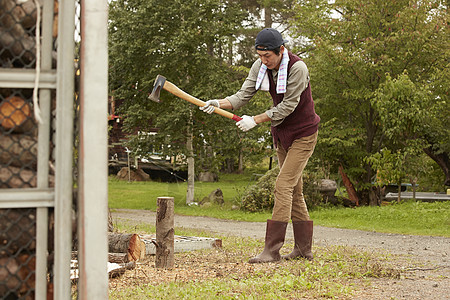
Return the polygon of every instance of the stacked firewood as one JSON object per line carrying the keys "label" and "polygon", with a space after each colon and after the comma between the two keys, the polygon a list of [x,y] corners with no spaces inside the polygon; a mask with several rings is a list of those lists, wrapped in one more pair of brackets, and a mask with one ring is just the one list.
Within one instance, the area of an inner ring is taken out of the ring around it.
{"label": "stacked firewood", "polygon": [[[108,235],[108,273],[110,277],[116,277],[124,274],[126,270],[134,269],[137,261],[144,259],[146,254],[146,246],[144,242],[138,234],[117,233],[109,232]],[[72,254],[72,262],[71,279],[75,280],[79,277],[78,266],[78,254],[75,250]]]}
{"label": "stacked firewood", "polygon": [[[33,107],[31,103],[32,89],[6,88],[0,88],[0,188],[28,188],[37,186],[36,174],[37,170],[38,127],[33,115]],[[33,299],[35,265],[36,255],[36,209],[0,209],[0,283],[0,299],[19,297],[25,299]],[[38,11],[42,11],[43,0],[0,0],[0,68],[32,69],[36,68],[36,24]],[[49,219],[49,253],[53,250],[53,214],[50,210]],[[57,26],[58,0],[54,0],[53,38],[57,38]],[[50,187],[54,185],[54,177],[50,170],[48,178]],[[53,49],[52,57],[53,66],[56,66],[56,53]]]}
{"label": "stacked firewood", "polygon": [[[33,115],[33,108],[31,104],[31,89],[0,88],[0,145],[0,188],[17,188],[36,187],[37,141],[37,125]],[[34,69],[36,65],[36,23],[38,8],[35,4],[39,4],[42,12],[42,0],[0,0],[0,68],[11,68]],[[53,39],[57,38],[58,1],[54,0]],[[52,56],[54,65],[56,65],[56,53],[53,49]],[[49,182],[51,187],[54,183],[53,176],[49,175]],[[52,101],[55,101],[53,92]]]}
{"label": "stacked firewood", "polygon": [[[36,126],[32,116],[32,112],[29,104],[22,98],[18,96],[10,96],[0,103],[0,121],[1,131],[9,133],[0,135],[0,188],[13,188],[36,187],[37,150],[37,136],[35,128]],[[49,176],[50,184],[54,183],[53,176]]]}
{"label": "stacked firewood", "polygon": [[[2,0],[0,3],[0,48],[0,61],[2,67],[34,67],[36,54],[36,44],[34,35],[37,15],[36,3],[42,4],[42,0]],[[54,0],[54,7],[53,32],[53,38],[57,38],[58,10],[58,1]],[[56,57],[55,52],[51,56]]]}

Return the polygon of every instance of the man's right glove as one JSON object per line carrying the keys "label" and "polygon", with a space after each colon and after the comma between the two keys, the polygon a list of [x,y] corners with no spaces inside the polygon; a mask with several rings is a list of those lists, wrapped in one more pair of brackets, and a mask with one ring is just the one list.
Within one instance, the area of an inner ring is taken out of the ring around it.
{"label": "man's right glove", "polygon": [[206,101],[204,106],[198,108],[201,110],[206,113],[211,114],[214,112],[216,106],[218,109],[220,106],[219,100],[213,99],[215,100],[210,100]]}

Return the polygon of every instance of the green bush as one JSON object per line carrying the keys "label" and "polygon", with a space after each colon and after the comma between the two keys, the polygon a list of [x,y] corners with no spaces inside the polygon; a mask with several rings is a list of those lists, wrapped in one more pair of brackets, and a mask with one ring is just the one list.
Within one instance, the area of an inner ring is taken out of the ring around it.
{"label": "green bush", "polygon": [[324,205],[323,196],[319,191],[318,185],[320,181],[321,177],[316,172],[305,170],[303,174],[303,192],[305,200],[307,204],[308,209],[314,208],[318,206]]}
{"label": "green bush", "polygon": [[274,196],[273,192],[276,178],[279,172],[279,167],[277,166],[270,170],[258,180],[256,184],[251,186],[245,191],[241,201],[241,209],[247,211],[254,212],[272,209],[274,204]]}
{"label": "green bush", "polygon": [[[256,184],[249,187],[244,193],[241,200],[241,209],[246,211],[257,212],[272,209],[274,204],[274,188],[276,179],[279,172],[279,166],[277,166],[270,170],[258,180]],[[303,176],[303,191],[306,202],[309,208],[315,207],[321,203],[322,197],[318,189],[317,183],[319,182],[319,179],[315,172],[309,172],[305,169]]]}

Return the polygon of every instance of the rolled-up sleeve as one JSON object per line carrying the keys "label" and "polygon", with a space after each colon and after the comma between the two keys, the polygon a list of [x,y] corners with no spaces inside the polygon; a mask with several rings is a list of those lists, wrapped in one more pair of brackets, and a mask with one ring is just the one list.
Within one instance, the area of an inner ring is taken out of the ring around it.
{"label": "rolled-up sleeve", "polygon": [[[298,61],[291,66],[287,80],[287,85],[286,92],[283,99],[281,103],[274,107],[266,111],[266,113],[272,121],[272,125],[275,126],[279,125],[284,119],[293,112],[299,103],[300,97],[303,92],[307,87],[309,83],[309,72],[306,65],[303,61]],[[278,80],[278,73],[276,78]]]}
{"label": "rolled-up sleeve", "polygon": [[248,76],[244,82],[241,88],[238,92],[231,96],[225,97],[231,104],[234,110],[235,110],[247,104],[250,100],[256,93],[257,91],[255,87],[259,70],[261,66],[261,60],[259,59],[253,63]]}

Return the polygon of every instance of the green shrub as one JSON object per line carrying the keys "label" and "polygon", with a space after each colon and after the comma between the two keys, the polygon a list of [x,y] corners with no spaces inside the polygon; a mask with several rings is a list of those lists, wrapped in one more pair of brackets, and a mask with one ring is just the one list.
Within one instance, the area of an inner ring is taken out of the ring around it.
{"label": "green shrub", "polygon": [[277,166],[270,170],[258,180],[256,184],[251,186],[245,191],[241,201],[241,209],[247,211],[254,212],[272,209],[274,204],[274,196],[273,192],[276,178],[279,172],[279,167]]}
{"label": "green shrub", "polygon": [[321,177],[315,172],[310,171],[306,169],[303,174],[303,192],[305,200],[307,204],[308,210],[324,204],[323,195],[319,191],[318,185],[320,181]]}
{"label": "green shrub", "polygon": [[[255,212],[267,210],[272,210],[274,203],[274,188],[276,179],[279,172],[279,165],[270,170],[258,180],[256,184],[249,187],[243,194],[241,201],[241,209],[246,211]],[[319,182],[319,179],[315,172],[309,172],[305,169],[303,176],[303,191],[306,202],[309,208],[315,207],[321,203],[322,197],[318,189],[317,183]]]}

